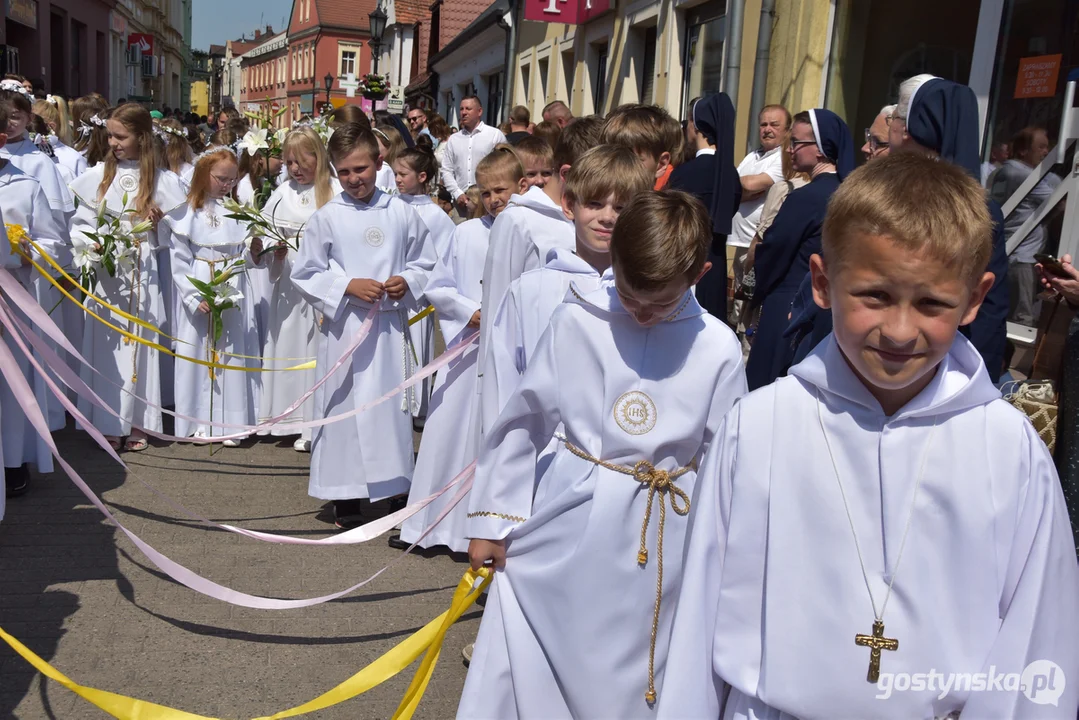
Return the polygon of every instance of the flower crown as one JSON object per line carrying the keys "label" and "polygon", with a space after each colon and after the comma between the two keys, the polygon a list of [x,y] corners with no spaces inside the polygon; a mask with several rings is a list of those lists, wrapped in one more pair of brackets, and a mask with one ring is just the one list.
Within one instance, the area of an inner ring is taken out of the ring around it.
{"label": "flower crown", "polygon": [[78,130],[80,136],[85,137],[89,135],[93,132],[95,126],[103,128],[107,126],[107,121],[99,116],[100,115],[95,114],[89,118],[90,124],[88,124],[84,121],[80,121],[80,126]]}
{"label": "flower crown", "polygon": [[45,98],[46,102],[54,106],[59,106],[59,100],[58,96],[55,96],[51,94],[47,94]]}
{"label": "flower crown", "polygon": [[20,93],[28,98],[31,96],[22,83],[16,80],[10,79],[0,80],[0,90]]}
{"label": "flower crown", "polygon": [[170,141],[170,136],[185,140],[189,137],[187,128],[185,127],[178,130],[169,126],[163,125],[159,125],[155,123],[153,126],[153,134],[163,140],[167,145]]}
{"label": "flower crown", "polygon": [[211,155],[223,152],[228,152],[238,160],[239,154],[236,145],[211,145],[204,151],[196,155],[193,160],[193,164],[197,164],[201,159]]}

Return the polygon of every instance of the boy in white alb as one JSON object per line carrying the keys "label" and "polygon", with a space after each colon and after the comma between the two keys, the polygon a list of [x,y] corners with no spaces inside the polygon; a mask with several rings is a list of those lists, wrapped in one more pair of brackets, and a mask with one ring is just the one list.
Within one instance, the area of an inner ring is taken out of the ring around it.
{"label": "boy in white alb", "polygon": [[[524,188],[524,170],[515,152],[496,149],[479,162],[475,174],[483,203],[489,214],[456,226],[445,252],[436,265],[425,293],[428,300],[437,310],[440,327],[447,346],[452,347],[478,332],[481,317],[482,271],[489,244],[490,230],[497,215],[502,212],[511,193]],[[471,429],[476,413],[477,353],[474,347],[437,373],[431,404],[431,411],[426,424],[410,492],[409,503],[417,502],[440,490],[475,459],[477,448],[469,440],[473,435]],[[388,538],[390,547],[405,549],[414,542],[425,548],[442,545],[455,552],[464,552],[469,544],[465,534],[467,502],[460,502],[422,541],[419,536],[442,512],[455,493],[450,491],[404,522],[400,535]]]}
{"label": "boy in white alb", "polygon": [[[679,590],[687,495],[694,491],[696,462],[745,384],[738,344],[730,330],[701,310],[689,288],[709,269],[706,259],[712,232],[706,209],[688,194],[650,192],[636,197],[621,215],[610,242],[615,283],[573,298],[559,307],[503,413],[484,441],[469,508],[470,560],[476,568],[490,561],[498,571],[479,631],[458,714],[458,718],[649,717],[662,688],[670,606]],[[533,497],[537,458],[562,423],[566,439],[556,452],[541,496]]]}
{"label": "boy in white alb", "polygon": [[[500,305],[492,327],[482,373],[481,420],[483,432],[493,426],[524,372],[540,338],[546,330],[556,309],[567,297],[572,284],[579,293],[586,294],[598,288],[603,277],[614,279],[611,273],[610,238],[619,215],[633,197],[651,189],[652,178],[631,149],[613,145],[601,145],[583,154],[573,165],[566,176],[561,198],[562,211],[573,224],[575,247],[571,250],[558,247],[550,250],[545,267],[528,271],[512,282]],[[539,461],[537,479],[550,459],[548,452]]]}
{"label": "boy in white alb", "polygon": [[876,160],[852,174],[831,200],[823,230],[823,255],[811,258],[814,300],[832,311],[835,332],[786,377],[745,397],[731,411],[704,461],[695,493],[683,585],[671,636],[660,718],[805,718],[1075,718],[1079,699],[1079,575],[1065,503],[1050,455],[1028,419],[1000,398],[973,346],[955,331],[974,318],[994,279],[985,269],[991,253],[991,222],[980,186],[963,169],[939,160],[907,152]]}
{"label": "boy in white alb", "polygon": [[[537,184],[521,195],[512,196],[508,207],[492,227],[489,249],[484,268],[482,307],[498,308],[510,284],[525,271],[545,266],[551,250],[558,247],[571,251],[575,245],[572,223],[565,215],[561,207],[562,186],[571,166],[578,157],[599,144],[600,120],[581,118],[564,129],[554,154],[557,174],[546,179],[542,186]],[[491,317],[486,315],[481,321],[479,357],[486,357]]]}
{"label": "boy in white alb", "polygon": [[[370,312],[375,314],[370,334],[351,357],[350,362],[315,392],[315,411],[321,418],[342,414],[376,398],[406,380],[408,361],[404,339],[408,309],[415,311],[436,260],[426,227],[411,206],[376,189],[375,176],[381,164],[377,142],[370,130],[356,123],[338,127],[327,146],[344,191],[311,216],[291,272],[292,282],[323,317],[317,365],[327,371],[352,342]],[[413,466],[413,440],[410,408],[395,398],[350,418],[317,428],[313,440],[309,495],[334,501],[338,527],[351,527],[358,513],[358,500],[388,498],[408,492]]]}

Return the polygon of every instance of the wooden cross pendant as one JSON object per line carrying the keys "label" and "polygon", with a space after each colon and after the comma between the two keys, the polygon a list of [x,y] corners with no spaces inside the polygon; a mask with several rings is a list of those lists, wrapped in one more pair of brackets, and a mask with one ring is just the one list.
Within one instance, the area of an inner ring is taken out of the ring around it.
{"label": "wooden cross pendant", "polygon": [[869,647],[871,650],[867,681],[875,684],[879,681],[880,670],[881,650],[895,651],[899,648],[898,640],[884,637],[884,623],[878,620],[874,622],[872,635],[857,634],[855,638],[856,645]]}

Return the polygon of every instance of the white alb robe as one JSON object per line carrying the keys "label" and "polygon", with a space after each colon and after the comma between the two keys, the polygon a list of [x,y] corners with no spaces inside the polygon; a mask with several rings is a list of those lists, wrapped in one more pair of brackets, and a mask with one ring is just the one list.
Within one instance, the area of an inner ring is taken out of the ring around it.
{"label": "white alb robe", "polygon": [[[475,458],[475,448],[468,443],[468,428],[476,409],[477,351],[475,346],[437,373],[409,497],[410,504],[439,491]],[[440,326],[448,348],[479,329],[467,326],[473,315],[480,308],[482,272],[493,217],[468,220],[455,228],[447,250],[440,258],[428,282],[426,298],[437,309]],[[455,552],[466,552],[468,541],[465,536],[467,502],[461,501],[419,545],[424,548],[442,545]],[[404,522],[401,531],[401,539],[411,544],[440,515],[455,491],[451,491]]]}
{"label": "white alb robe", "polygon": [[[372,331],[346,364],[314,394],[316,417],[332,417],[377,398],[406,379],[411,358],[403,338],[408,310],[414,310],[436,260],[426,227],[408,204],[377,190],[366,204],[342,192],[310,217],[291,275],[292,281],[323,318],[317,364],[321,377],[353,340],[369,311],[376,313]],[[326,500],[368,498],[376,500],[407,492],[413,469],[413,442],[410,407],[396,397],[354,417],[318,428],[313,438],[309,495]],[[403,277],[410,288],[399,302],[384,298],[374,306],[345,293],[351,279],[370,278],[382,282],[395,275]]]}
{"label": "white alb robe", "polygon": [[63,167],[67,168],[70,172],[73,178],[76,178],[88,169],[88,164],[84,155],[77,150],[65,144],[56,135],[49,135],[49,141],[53,148],[56,160]]}
{"label": "white alb robe", "polygon": [[[456,226],[445,212],[427,195],[416,195],[400,194],[399,197],[415,209],[428,229],[437,258],[443,258],[449,250],[450,243]],[[421,320],[409,325],[410,336],[415,349],[419,366],[425,366],[431,362],[434,350],[434,318],[429,315]],[[419,399],[418,407],[414,413],[414,417],[425,418],[429,415],[429,405],[432,388],[429,379],[425,379],[417,392]]]}
{"label": "white alb robe", "polygon": [[[492,228],[490,245],[484,268],[482,306],[489,308],[498,308],[511,283],[526,271],[543,267],[554,247],[573,251],[575,244],[574,226],[561,209],[539,187],[532,187],[523,195],[512,195],[508,205],[499,215]],[[493,317],[485,314],[481,319],[479,347],[480,358],[486,358]],[[481,436],[474,439],[478,446],[483,441]],[[478,390],[482,394],[484,388],[481,382]]]}
{"label": "white alb robe", "polygon": [[[266,268],[270,282],[268,326],[263,351],[265,358],[283,358],[279,360],[264,360],[264,368],[289,367],[303,362],[300,358],[315,358],[318,350],[319,328],[315,311],[293,283],[290,276],[298,252],[289,247],[287,257],[279,259],[273,252],[262,255],[261,264]],[[293,179],[276,187],[268,200],[264,212],[266,216],[272,218],[279,232],[299,243],[303,241],[305,225],[317,208],[314,185],[301,185]],[[296,400],[314,384],[318,377],[316,369],[302,371],[272,372],[263,374],[259,413],[259,422],[275,417],[293,405]],[[287,418],[268,432],[275,436],[300,435],[308,441],[313,436],[310,429],[299,431],[288,426],[313,418],[313,399],[309,399]],[[342,189],[335,177],[331,182],[336,195]]]}
{"label": "white alb robe", "polygon": [[[595,458],[628,468],[643,460],[669,472],[689,467],[708,447],[725,414],[746,386],[738,340],[724,324],[706,314],[689,292],[669,320],[644,329],[624,310],[612,285],[591,293],[568,300],[556,311],[505,411],[485,438],[469,506],[469,536],[506,540],[507,567],[498,572],[484,613],[458,713],[459,718],[633,718],[653,715],[646,701],[650,636],[656,592],[658,507],[653,510],[646,537],[650,556],[643,568],[638,564],[638,548],[648,495],[648,488],[631,477],[586,461],[560,446],[550,469],[545,491],[533,498],[537,456],[563,422],[568,440]],[[681,580],[681,554],[687,518],[666,512],[663,594],[655,656],[655,684],[662,697],[667,633]],[[697,474],[691,469],[673,482],[692,494]]]}
{"label": "white alb robe", "polygon": [[[6,159],[14,166],[37,180],[48,201],[55,225],[61,229],[64,246],[57,248],[61,256],[53,255],[61,264],[67,266],[63,259],[70,257],[67,228],[74,209],[73,199],[68,187],[70,175],[59,163],[58,158],[49,155],[24,136],[22,140],[10,141],[0,150],[0,159]],[[68,333],[64,322],[69,315],[59,308],[63,295],[46,279],[36,272],[32,276],[30,290],[47,311],[57,307],[51,318],[68,337],[76,338],[75,333]],[[64,409],[57,398],[48,393],[43,407],[50,429],[55,431],[63,428],[66,420]],[[50,275],[57,277],[58,273],[49,268]]]}
{"label": "white alb robe", "polygon": [[[723,717],[739,719],[836,718],[940,718],[960,710],[964,718],[1075,718],[1079,686],[1079,576],[1067,512],[1051,458],[1027,419],[999,397],[971,343],[959,335],[928,387],[890,418],[849,367],[831,335],[786,377],[743,398],[725,420],[724,427],[703,463],[694,503],[683,586],[674,623],[659,716],[670,718],[718,718],[726,682],[731,686]],[[1058,705],[1036,704],[1017,692],[956,690],[928,689],[928,674],[1021,673],[1034,659],[1055,662],[1068,681]],[[866,682],[870,649],[855,644],[855,635],[871,633],[874,615],[844,503],[818,418],[821,411],[878,610],[894,577],[893,593],[883,616],[884,636],[898,640],[898,649],[881,651],[881,683]],[[922,674],[922,690],[896,689],[884,698],[885,675]],[[900,566],[895,564],[908,522],[910,527]],[[910,514],[924,458],[925,472]]]}
{"label": "white alb robe", "polygon": [[[0,169],[0,204],[5,222],[23,227],[34,241],[47,253],[62,264],[70,263],[70,253],[66,241],[67,233],[55,223],[55,216],[38,181],[9,162]],[[0,438],[3,448],[3,460],[12,468],[28,463],[36,465],[39,472],[46,473],[53,471],[53,460],[50,450],[31,425],[7,382],[0,381],[0,404],[4,408],[0,420]],[[0,336],[7,345],[34,392],[38,403],[48,420],[48,409],[58,402],[17,344],[4,331]],[[22,267],[20,257],[11,253],[6,237],[2,244],[8,255],[4,265],[25,288],[32,292],[35,277],[38,273],[32,266]],[[33,327],[21,309],[9,301],[9,309],[20,314],[22,320]],[[43,266],[43,260],[32,250],[31,255]]]}
{"label": "white alb robe", "polygon": [[[82,355],[113,382],[84,367],[81,371],[82,378],[100,398],[121,412],[122,421],[85,400],[80,400],[79,409],[106,436],[124,436],[130,434],[132,425],[161,431],[161,412],[145,402],[160,405],[160,369],[158,351],[141,344],[126,343],[120,334],[92,318],[88,318],[83,334]],[[160,328],[165,319],[163,294],[158,271],[158,249],[170,246],[168,223],[163,223],[141,236],[140,259],[135,270],[110,277],[104,269],[98,271],[94,292],[108,302]],[[92,243],[84,233],[97,230],[98,188],[104,176],[106,164],[101,163],[82,174],[71,186],[79,205],[72,220],[71,241],[76,251]],[[117,162],[116,174],[103,199],[108,214],[115,216],[122,211],[125,192],[130,210],[138,193],[140,170],[137,161]],[[186,203],[185,195],[174,174],[159,170],[155,174],[152,202],[166,214]],[[140,337],[159,342],[159,338],[88,299],[87,306],[112,323]],[[129,228],[134,218],[129,214],[122,220]]]}
{"label": "white alb robe", "polygon": [[[212,276],[242,259],[248,265],[251,256],[246,250],[246,229],[240,222],[225,217],[226,210],[215,199],[208,199],[203,207],[197,210],[188,205],[176,210],[165,219],[172,233],[171,262],[179,304],[174,311],[175,336],[181,341],[176,349],[181,354],[205,360],[212,359],[214,349],[222,354],[215,361],[231,366],[257,367],[258,361],[223,354],[258,356],[257,337],[249,317],[250,305],[241,299],[237,307],[222,312],[223,333],[215,348],[210,332],[210,315],[198,312],[198,306],[204,300],[188,278],[209,282]],[[219,423],[252,424],[254,420],[254,381],[256,373],[217,369],[213,371],[213,381],[208,367],[177,358],[175,368],[175,400],[177,413]],[[197,434],[214,435],[230,434],[232,430],[196,423],[177,417],[175,421],[175,434],[183,438]],[[246,297],[249,289],[244,270],[240,270],[230,282]]]}
{"label": "white alb robe", "polygon": [[[263,262],[261,266],[252,265],[248,270],[247,276],[251,294],[250,303],[254,311],[252,319],[255,324],[258,335],[260,349],[266,343],[270,325],[269,312],[271,285],[267,264]],[[255,206],[255,188],[249,176],[245,175],[239,181],[236,187],[236,199],[242,204]]]}

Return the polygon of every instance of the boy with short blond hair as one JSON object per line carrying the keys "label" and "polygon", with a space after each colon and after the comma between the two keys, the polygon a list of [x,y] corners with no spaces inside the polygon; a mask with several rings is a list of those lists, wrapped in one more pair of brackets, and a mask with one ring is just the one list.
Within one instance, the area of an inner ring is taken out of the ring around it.
{"label": "boy with short blond hair", "polygon": [[[489,562],[499,568],[482,621],[458,713],[458,717],[649,717],[662,687],[671,602],[678,595],[688,495],[694,491],[696,463],[745,384],[738,343],[730,329],[701,309],[689,288],[707,271],[711,226],[706,209],[687,193],[649,191],[636,196],[620,214],[609,242],[614,281],[589,292],[574,288],[555,312],[518,385],[484,441],[469,507],[470,560],[475,568]],[[537,458],[563,425],[550,467],[537,484]],[[663,244],[673,250],[660,272],[644,270]]]}
{"label": "boy with short blond hair", "polygon": [[624,145],[634,150],[647,169],[654,174],[655,183],[654,188],[659,191],[665,187],[676,161],[683,156],[685,138],[680,124],[665,109],[652,105],[629,104],[618,107],[607,116],[601,134],[601,142]]}
{"label": "boy with short blond hair", "polygon": [[529,136],[515,143],[514,147],[524,167],[526,180],[529,188],[534,187],[544,188],[557,172],[554,162],[554,150],[543,138],[533,136]]}
{"label": "boy with short blond hair", "polygon": [[611,278],[610,236],[620,212],[638,195],[649,190],[652,180],[630,149],[618,146],[602,145],[586,152],[573,166],[566,177],[561,200],[562,210],[574,225],[575,250],[556,248],[550,251],[544,267],[526,272],[511,284],[493,319],[482,375],[482,427],[486,429],[492,426],[518,383],[537,344],[557,307],[564,301],[572,283],[580,292],[590,292],[598,287],[603,277]]}
{"label": "boy with short blond hair", "polygon": [[980,186],[964,170],[945,161],[904,153],[877,160],[854,172],[831,199],[823,229],[823,254],[811,257],[814,301],[832,312],[835,331],[785,377],[744,397],[732,410],[703,464],[690,528],[683,591],[676,609],[660,718],[959,717],[1075,717],[1079,698],[1079,576],[1067,513],[1052,459],[1029,420],[999,397],[974,346],[956,331],[975,317],[995,278],[985,270],[991,251],[991,221]]}

